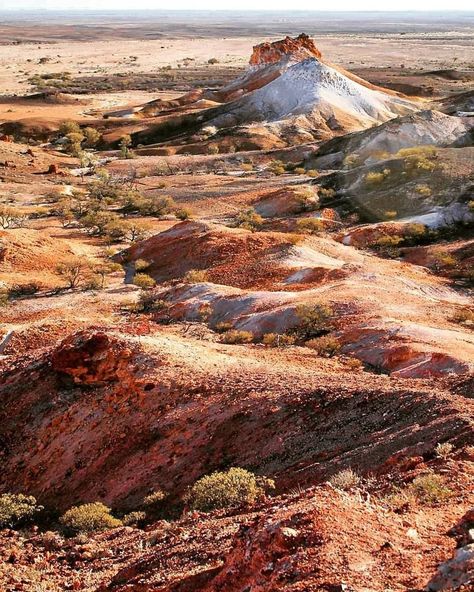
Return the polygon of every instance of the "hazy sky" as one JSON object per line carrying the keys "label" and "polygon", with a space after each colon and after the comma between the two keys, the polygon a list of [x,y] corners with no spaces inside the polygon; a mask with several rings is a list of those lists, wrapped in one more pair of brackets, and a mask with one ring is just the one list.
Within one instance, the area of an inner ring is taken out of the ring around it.
{"label": "hazy sky", "polygon": [[[253,0],[201,0],[174,0],[173,2],[156,0],[0,0],[0,9],[99,9],[105,10],[110,9],[209,9],[235,9],[239,10],[260,9],[286,9],[303,10],[318,9],[318,4],[309,0],[262,0],[258,3]],[[333,0],[328,3],[321,3],[320,8],[332,10],[386,10],[391,8],[397,10],[472,10],[472,0],[398,0],[392,3],[382,3],[378,0]]]}

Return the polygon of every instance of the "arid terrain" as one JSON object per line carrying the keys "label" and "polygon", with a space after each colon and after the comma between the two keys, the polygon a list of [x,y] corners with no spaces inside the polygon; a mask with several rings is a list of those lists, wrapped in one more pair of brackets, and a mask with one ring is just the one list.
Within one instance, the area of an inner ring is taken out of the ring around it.
{"label": "arid terrain", "polygon": [[0,591],[13,592],[332,592],[473,591],[474,583],[474,14],[432,15],[296,13],[292,16],[199,13],[185,17],[172,13],[83,15],[10,13],[0,27]]}

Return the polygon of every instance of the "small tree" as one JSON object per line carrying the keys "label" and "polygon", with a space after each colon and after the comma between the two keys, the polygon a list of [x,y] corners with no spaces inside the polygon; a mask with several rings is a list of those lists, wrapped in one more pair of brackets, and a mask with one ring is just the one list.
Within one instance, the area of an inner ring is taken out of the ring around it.
{"label": "small tree", "polygon": [[62,277],[67,283],[67,287],[74,290],[86,276],[91,267],[85,259],[78,257],[72,257],[59,264],[56,268],[56,273]]}
{"label": "small tree", "polygon": [[91,148],[95,146],[100,142],[101,138],[101,134],[94,128],[90,127],[86,127],[83,131],[84,137],[84,141],[86,146]]}

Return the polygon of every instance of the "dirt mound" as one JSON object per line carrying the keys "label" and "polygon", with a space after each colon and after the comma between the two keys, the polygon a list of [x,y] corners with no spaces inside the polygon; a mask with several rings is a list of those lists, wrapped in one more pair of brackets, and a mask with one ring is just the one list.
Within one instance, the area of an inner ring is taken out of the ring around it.
{"label": "dirt mound", "polygon": [[269,286],[273,282],[286,275],[288,271],[282,260],[285,254],[291,247],[291,237],[281,233],[253,233],[244,229],[232,228],[198,222],[184,222],[133,247],[122,254],[127,262],[143,259],[150,263],[147,272],[157,280],[161,282],[173,279],[180,279],[190,270],[206,270],[206,280],[216,283],[239,287],[258,287]]}

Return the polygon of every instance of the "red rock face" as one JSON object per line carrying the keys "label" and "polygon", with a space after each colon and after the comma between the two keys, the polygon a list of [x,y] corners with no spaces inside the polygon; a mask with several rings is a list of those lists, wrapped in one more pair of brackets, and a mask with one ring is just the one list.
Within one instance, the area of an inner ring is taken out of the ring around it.
{"label": "red rock face", "polygon": [[110,382],[122,380],[129,376],[128,365],[132,352],[117,341],[106,334],[101,332],[94,333],[82,332],[66,339],[53,354],[51,361],[53,369],[60,374],[68,376],[77,384],[82,385],[98,386]]}
{"label": "red rock face", "polygon": [[273,42],[264,42],[253,47],[253,52],[250,61],[250,65],[258,65],[279,62],[284,56],[293,55],[299,59],[303,59],[311,57],[321,58],[322,54],[315,45],[313,40],[307,35],[303,33],[294,39],[288,36],[285,39]]}

